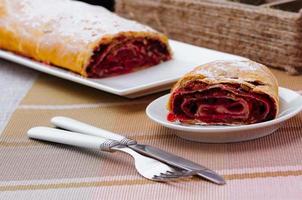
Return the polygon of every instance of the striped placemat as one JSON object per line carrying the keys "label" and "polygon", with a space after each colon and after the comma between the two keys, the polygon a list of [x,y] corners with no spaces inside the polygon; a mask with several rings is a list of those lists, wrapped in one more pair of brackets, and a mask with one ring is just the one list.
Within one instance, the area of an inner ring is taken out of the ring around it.
{"label": "striped placemat", "polygon": [[[133,100],[109,94],[53,77],[42,74],[38,78],[12,115],[1,135],[0,146],[0,199],[145,199],[300,199],[302,194],[302,113],[288,121],[285,125],[272,135],[259,139],[247,142],[230,144],[207,144],[191,142],[179,138],[173,135],[173,131],[160,126],[149,120],[145,114],[145,108],[152,100],[168,92],[165,92]],[[31,127],[41,125],[50,126],[49,119],[58,115],[69,116],[115,132],[120,133],[144,143],[150,144],[187,158],[216,170],[224,176],[228,184],[224,186],[213,185],[198,178],[167,184],[151,182],[142,178],[136,173],[131,158],[126,155],[118,153],[112,154],[29,140],[26,136],[26,132]],[[289,76],[282,72],[274,70],[281,86],[288,87],[295,90],[302,90],[302,76]]]}

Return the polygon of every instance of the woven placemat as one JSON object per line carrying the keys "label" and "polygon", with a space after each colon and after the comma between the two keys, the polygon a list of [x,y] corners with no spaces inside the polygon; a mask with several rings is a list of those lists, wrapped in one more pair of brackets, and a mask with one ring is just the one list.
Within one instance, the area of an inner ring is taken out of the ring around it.
{"label": "woven placemat", "polygon": [[[259,139],[247,142],[230,144],[206,144],[187,141],[173,135],[173,131],[165,128],[149,120],[145,114],[145,108],[152,100],[168,92],[164,92],[137,99],[131,100],[113,95],[50,76],[41,75],[15,111],[1,136],[0,149],[0,199],[18,198],[23,199],[123,199],[251,199],[259,198],[288,199],[298,199],[301,195],[302,169],[302,113],[288,121],[285,125],[272,135]],[[41,125],[50,126],[49,119],[57,115],[69,116],[108,130],[123,134],[144,143],[150,144],[187,158],[216,170],[224,176],[228,184],[220,187],[197,178],[175,182],[170,184],[155,183],[144,179],[137,174],[134,168],[132,159],[126,155],[118,153],[112,154],[29,140],[25,134],[30,127]],[[279,71],[274,71],[282,86],[297,90],[302,90],[302,77],[291,77]]]}

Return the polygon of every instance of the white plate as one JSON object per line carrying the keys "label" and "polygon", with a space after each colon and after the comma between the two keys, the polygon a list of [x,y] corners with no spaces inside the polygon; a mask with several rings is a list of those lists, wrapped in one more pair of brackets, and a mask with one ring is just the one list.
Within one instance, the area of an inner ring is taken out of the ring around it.
{"label": "white plate", "polygon": [[6,51],[0,50],[0,58],[15,62],[33,69],[75,82],[114,94],[131,98],[153,93],[167,89],[178,79],[185,73],[191,70],[196,66],[219,59],[220,60],[226,60],[243,59],[245,58],[200,47],[199,47],[176,41],[170,40],[170,43],[173,51],[174,57],[171,61],[165,62],[156,66],[132,73],[114,77],[99,79],[95,79],[85,78],[66,70],[49,66],[15,54]]}
{"label": "white plate", "polygon": [[279,87],[280,107],[280,113],[276,119],[265,122],[250,125],[230,126],[212,126],[190,125],[183,125],[176,123],[171,122],[166,119],[168,112],[166,107],[169,96],[169,94],[163,96],[155,100],[147,107],[146,112],[149,118],[154,121],[164,126],[175,130],[173,133],[180,137],[188,140],[201,142],[212,143],[224,143],[245,141],[262,137],[268,135],[272,133],[282,126],[283,122],[284,122],[299,113],[302,109],[302,96],[294,91],[285,88]]}

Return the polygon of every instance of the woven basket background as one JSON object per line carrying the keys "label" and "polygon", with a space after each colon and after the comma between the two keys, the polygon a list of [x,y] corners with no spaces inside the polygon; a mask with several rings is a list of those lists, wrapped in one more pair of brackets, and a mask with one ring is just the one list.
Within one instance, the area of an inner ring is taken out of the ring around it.
{"label": "woven basket background", "polygon": [[296,13],[283,11],[262,6],[255,6],[239,3],[227,2],[223,0],[209,0],[207,1],[199,0],[117,0],[115,8],[117,13],[125,17],[137,20],[150,26],[168,35],[170,38],[209,48],[244,56],[272,67],[283,69],[292,74],[302,73],[302,12]]}

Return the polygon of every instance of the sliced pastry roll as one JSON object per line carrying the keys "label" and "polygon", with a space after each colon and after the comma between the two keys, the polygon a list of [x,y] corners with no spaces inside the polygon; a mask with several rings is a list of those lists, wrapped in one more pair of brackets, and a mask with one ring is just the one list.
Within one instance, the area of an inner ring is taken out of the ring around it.
{"label": "sliced pastry roll", "polygon": [[277,116],[279,109],[278,86],[277,80],[267,67],[261,64],[248,60],[244,61],[216,61],[198,67],[180,79],[172,89],[170,98],[168,104],[168,108],[170,112],[168,119],[172,121],[176,120],[182,123],[191,124],[233,125],[236,124],[250,124],[267,121],[273,119]]}
{"label": "sliced pastry roll", "polygon": [[161,62],[169,60],[171,56],[168,40],[166,36],[148,27],[133,21],[122,18],[100,6],[94,6],[77,1],[67,0],[0,0],[0,48],[11,51],[38,61],[67,69],[87,77],[97,78],[127,73],[155,65]]}

